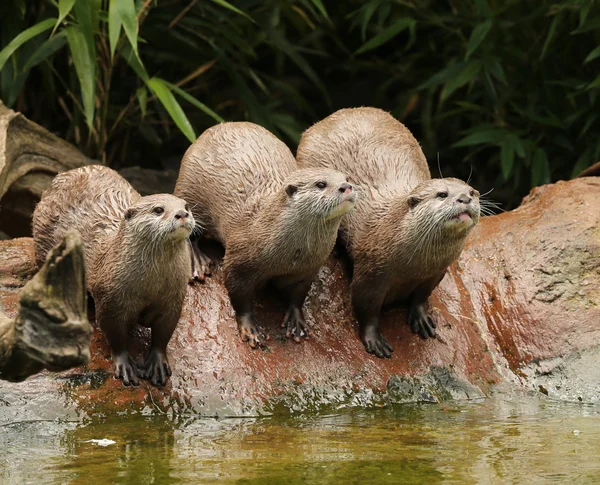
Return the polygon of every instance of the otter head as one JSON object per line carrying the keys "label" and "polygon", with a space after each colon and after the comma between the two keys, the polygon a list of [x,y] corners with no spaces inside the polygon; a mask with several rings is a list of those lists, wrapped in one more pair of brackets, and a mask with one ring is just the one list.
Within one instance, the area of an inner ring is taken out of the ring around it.
{"label": "otter head", "polygon": [[409,212],[429,228],[433,225],[448,235],[466,236],[479,220],[480,215],[479,192],[460,180],[453,178],[444,178],[442,179],[433,179],[423,182],[413,189],[406,200]]}
{"label": "otter head", "polygon": [[135,234],[135,237],[141,238],[149,242],[156,243],[177,242],[189,237],[195,227],[195,222],[187,204],[184,200],[169,194],[158,194],[140,198],[137,202],[127,209],[123,223],[126,230]]}
{"label": "otter head", "polygon": [[339,172],[329,169],[299,169],[291,174],[286,181],[285,188],[289,207],[293,207],[303,214],[328,220],[339,218],[354,208],[356,200],[356,193],[348,182],[346,176]]}

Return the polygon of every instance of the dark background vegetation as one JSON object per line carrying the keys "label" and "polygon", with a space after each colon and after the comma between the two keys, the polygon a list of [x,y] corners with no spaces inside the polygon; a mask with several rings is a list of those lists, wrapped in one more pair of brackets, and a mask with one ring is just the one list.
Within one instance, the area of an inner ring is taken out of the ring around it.
{"label": "dark background vegetation", "polygon": [[0,8],[0,70],[0,97],[5,103],[79,147],[83,152],[116,168],[132,165],[154,168],[176,168],[191,139],[219,120],[251,120],[268,128],[288,143],[293,152],[304,128],[342,107],[376,106],[389,111],[410,128],[421,143],[436,177],[438,155],[442,173],[467,179],[472,169],[472,184],[483,192],[495,187],[492,197],[508,208],[516,206],[532,186],[571,177],[600,158],[600,5],[592,0],[412,1],[230,0],[2,0]]}

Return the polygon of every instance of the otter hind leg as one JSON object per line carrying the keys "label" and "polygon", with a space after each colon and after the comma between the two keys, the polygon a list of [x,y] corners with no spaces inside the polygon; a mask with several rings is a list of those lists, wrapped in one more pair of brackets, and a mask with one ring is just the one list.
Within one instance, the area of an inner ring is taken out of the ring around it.
{"label": "otter hind leg", "polygon": [[288,287],[283,290],[288,297],[289,301],[289,306],[286,312],[282,326],[285,330],[285,334],[286,338],[292,338],[297,344],[307,339],[312,335],[312,331],[306,322],[303,315],[302,307],[310,289],[312,282],[312,278],[303,280]]}
{"label": "otter hind leg", "polygon": [[191,251],[191,269],[192,273],[190,282],[192,283],[196,281],[204,282],[207,276],[212,275],[211,268],[213,261],[210,257],[200,250],[197,240],[195,239],[190,239]]}
{"label": "otter hind leg", "polygon": [[269,338],[262,327],[257,323],[253,310],[253,302],[255,290],[255,282],[252,277],[255,273],[252,268],[246,268],[239,266],[226,267],[225,272],[225,285],[228,291],[231,303],[236,315],[236,319],[241,340],[248,343],[252,349],[265,346]]}

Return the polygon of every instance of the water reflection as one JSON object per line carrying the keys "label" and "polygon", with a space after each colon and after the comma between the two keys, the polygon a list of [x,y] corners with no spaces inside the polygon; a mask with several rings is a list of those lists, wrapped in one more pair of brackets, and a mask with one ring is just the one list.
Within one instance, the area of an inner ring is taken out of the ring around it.
{"label": "water reflection", "polygon": [[[541,483],[569,481],[576,483],[600,483],[600,407],[563,404],[546,401],[520,400],[506,401],[495,399],[476,404],[452,405],[403,406],[373,411],[345,411],[341,414],[289,418],[233,419],[219,420],[182,417],[113,416],[95,419],[88,423],[35,422],[6,425],[1,428],[0,483],[163,483],[330,484],[445,483]],[[115,444],[103,448],[89,441],[104,438],[115,440]]]}

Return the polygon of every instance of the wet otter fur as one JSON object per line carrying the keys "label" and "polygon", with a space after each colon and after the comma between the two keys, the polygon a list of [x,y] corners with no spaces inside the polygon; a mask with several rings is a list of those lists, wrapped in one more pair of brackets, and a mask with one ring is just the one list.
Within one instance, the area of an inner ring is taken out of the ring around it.
{"label": "wet otter fur", "polygon": [[[142,197],[116,172],[106,167],[93,165],[64,172],[54,178],[51,188],[45,191],[33,214],[33,234],[37,263],[42,264],[47,253],[68,229],[75,228],[81,235],[84,241],[87,286],[95,302],[96,319],[110,346],[115,367],[115,377],[122,379],[125,385],[139,385],[138,376],[150,380],[155,385],[163,385],[171,374],[166,352],[166,348],[178,321],[186,292],[190,258],[188,238],[195,224],[184,200],[168,194],[161,194]],[[129,353],[129,327],[138,323],[151,329],[151,348],[143,365],[139,367]]]}
{"label": "wet otter fur", "polygon": [[[296,162],[288,147],[266,129],[249,122],[234,122],[217,125],[205,131],[187,151],[183,159],[174,194],[187,200],[196,219],[202,221],[202,237],[217,240],[225,246],[223,265],[225,283],[235,312],[241,338],[254,348],[264,344],[268,338],[254,317],[253,302],[255,291],[267,282],[272,282],[285,296],[289,305],[283,323],[287,336],[299,342],[310,334],[301,309],[313,279],[333,248],[342,216],[354,207],[355,195],[345,176],[333,169],[316,169],[298,170]],[[206,273],[207,258],[194,246],[202,273]]]}
{"label": "wet otter fur", "polygon": [[431,179],[426,159],[417,141],[406,127],[386,112],[373,108],[341,109],[309,128],[302,136],[297,153],[298,165],[309,168],[332,168],[346,173],[359,192],[361,200],[356,209],[342,220],[340,230],[341,238],[354,262],[352,289],[353,308],[359,324],[361,338],[368,352],[380,357],[391,357],[392,348],[379,331],[379,320],[382,306],[397,301],[408,302],[408,322],[413,332],[424,338],[435,336],[435,323],[424,307],[429,296],[445,275],[447,267],[459,257],[469,232],[480,219],[479,193],[463,181],[453,178]]}

